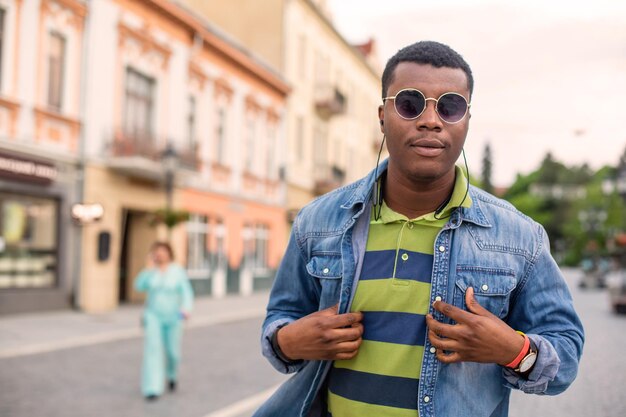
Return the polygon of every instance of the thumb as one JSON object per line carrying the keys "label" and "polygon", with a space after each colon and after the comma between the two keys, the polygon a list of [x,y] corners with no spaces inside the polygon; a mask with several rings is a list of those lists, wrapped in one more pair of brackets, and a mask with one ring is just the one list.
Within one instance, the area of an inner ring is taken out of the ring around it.
{"label": "thumb", "polygon": [[480,304],[475,298],[474,291],[473,287],[469,287],[466,292],[465,300],[468,307],[469,311],[475,314],[484,316],[486,315],[490,315],[491,313],[483,307]]}

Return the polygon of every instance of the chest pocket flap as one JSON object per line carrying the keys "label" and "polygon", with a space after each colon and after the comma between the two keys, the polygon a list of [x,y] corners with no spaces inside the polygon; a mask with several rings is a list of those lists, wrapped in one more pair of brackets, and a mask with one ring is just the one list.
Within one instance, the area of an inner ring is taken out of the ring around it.
{"label": "chest pocket flap", "polygon": [[510,297],[517,283],[515,277],[508,274],[481,273],[480,271],[465,271],[457,274],[456,287],[454,297],[454,305],[468,310],[465,301],[465,294],[468,288],[472,286],[477,301],[484,307],[500,318],[504,317],[508,314]]}
{"label": "chest pocket flap", "polygon": [[342,277],[342,264],[340,255],[320,255],[318,256],[313,256],[310,261],[306,266],[306,268],[309,274],[317,278],[338,279]]}

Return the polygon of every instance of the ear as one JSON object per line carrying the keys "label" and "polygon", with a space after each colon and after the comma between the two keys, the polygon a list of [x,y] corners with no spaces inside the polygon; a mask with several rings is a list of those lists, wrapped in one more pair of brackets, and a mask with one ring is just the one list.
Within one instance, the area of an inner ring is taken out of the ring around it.
{"label": "ear", "polygon": [[378,108],[378,115],[380,126],[380,130],[384,135],[384,109],[383,105],[380,105]]}

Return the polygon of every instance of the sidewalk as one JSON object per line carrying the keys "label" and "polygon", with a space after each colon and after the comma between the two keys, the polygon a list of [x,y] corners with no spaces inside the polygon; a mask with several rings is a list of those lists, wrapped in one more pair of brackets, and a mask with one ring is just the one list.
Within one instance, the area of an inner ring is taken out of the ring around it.
{"label": "sidewalk", "polygon": [[[122,306],[112,312],[100,314],[91,314],[69,310],[0,317],[0,359],[28,355],[113,341],[133,338],[142,336],[140,321],[143,305]],[[219,299],[200,297],[195,299],[192,315],[185,327],[191,328],[235,321],[264,316],[269,293],[263,292],[247,296],[230,296]]]}

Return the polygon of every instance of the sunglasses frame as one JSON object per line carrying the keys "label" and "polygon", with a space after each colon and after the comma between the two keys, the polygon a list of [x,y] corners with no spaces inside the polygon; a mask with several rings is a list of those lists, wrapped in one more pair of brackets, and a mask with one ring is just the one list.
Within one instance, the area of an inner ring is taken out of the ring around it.
{"label": "sunglasses frame", "polygon": [[[461,122],[467,115],[472,104],[462,95],[458,93],[454,92],[447,92],[442,94],[437,98],[427,98],[424,93],[417,89],[413,88],[407,88],[400,90],[393,96],[383,97],[383,104],[387,100],[394,100],[394,109],[398,115],[400,117],[405,120],[414,120],[418,118],[423,114],[426,109],[428,100],[431,100],[435,102],[435,110],[439,118],[444,122],[448,124],[455,124]],[[445,120],[440,114],[437,108],[438,103],[440,99],[444,96],[450,94],[460,96],[465,102],[467,107],[465,112],[461,118],[458,121],[452,122]],[[424,106],[422,110],[419,114],[414,117],[410,118],[405,117],[401,115],[396,106],[396,97],[404,91],[415,91],[422,95],[425,101]]]}

